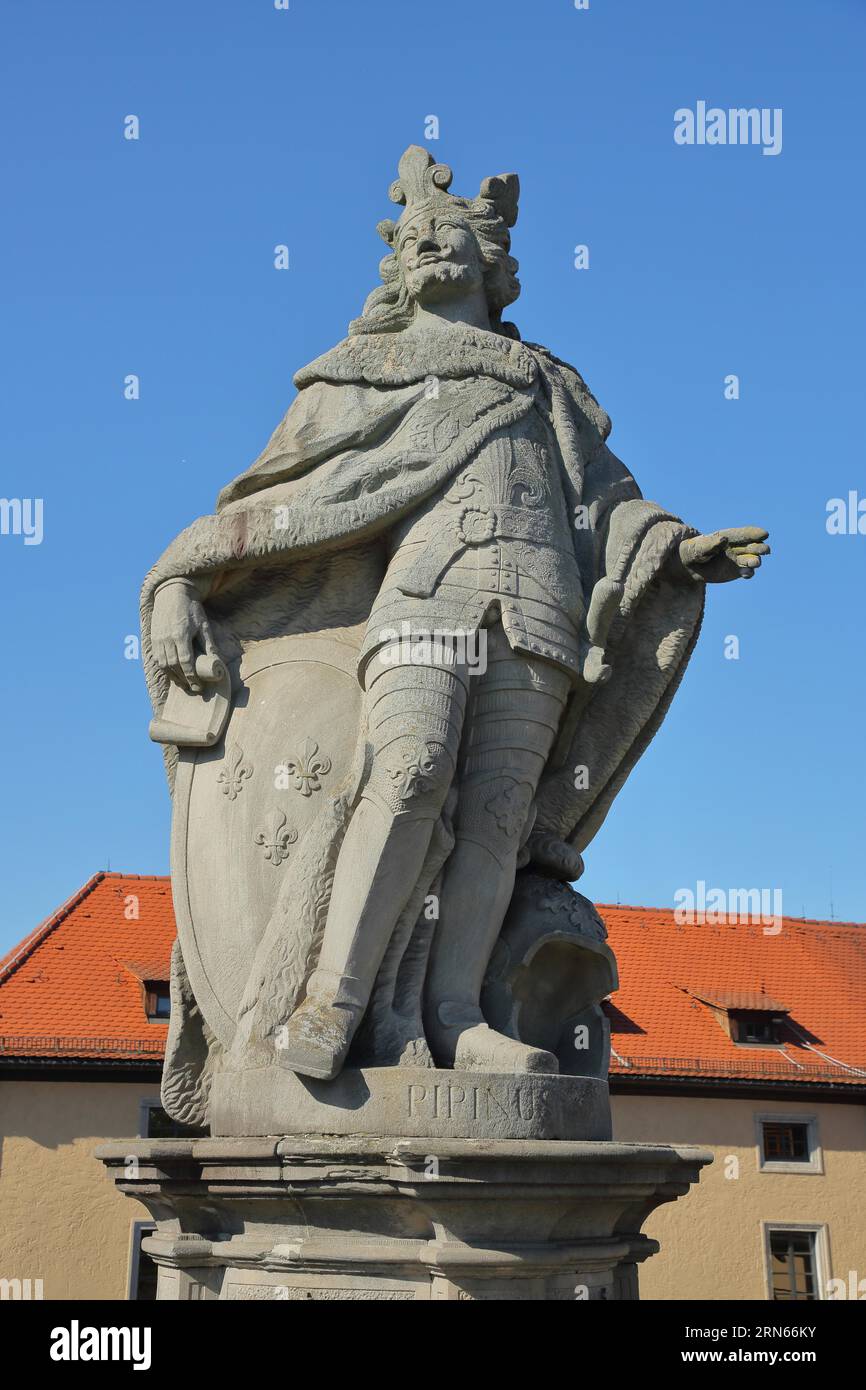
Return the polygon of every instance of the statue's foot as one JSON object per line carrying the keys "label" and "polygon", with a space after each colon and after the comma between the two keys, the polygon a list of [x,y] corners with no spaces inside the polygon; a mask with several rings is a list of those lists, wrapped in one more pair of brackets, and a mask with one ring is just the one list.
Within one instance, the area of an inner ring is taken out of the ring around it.
{"label": "statue's foot", "polygon": [[480,1010],[447,1004],[439,1005],[436,1022],[426,1030],[438,1064],[461,1070],[510,1074],[521,1073],[559,1074],[558,1060],[551,1052],[528,1045],[493,1030],[484,1020]]}
{"label": "statue's foot", "polygon": [[321,1080],[331,1080],[340,1072],[349,1049],[357,1021],[355,1011],[308,998],[292,1015],[286,1024],[277,1032],[277,1060],[280,1065],[302,1075]]}
{"label": "statue's foot", "polygon": [[507,1074],[518,1073],[559,1073],[558,1059],[548,1051],[525,1044],[497,1032],[483,1022],[461,1030],[456,1041],[453,1067],[469,1071],[498,1072]]}

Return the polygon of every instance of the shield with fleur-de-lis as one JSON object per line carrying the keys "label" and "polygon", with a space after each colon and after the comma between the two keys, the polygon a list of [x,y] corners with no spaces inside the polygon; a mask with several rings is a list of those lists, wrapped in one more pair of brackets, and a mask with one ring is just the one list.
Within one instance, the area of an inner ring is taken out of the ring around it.
{"label": "shield with fleur-de-lis", "polygon": [[346,642],[313,633],[255,642],[232,668],[232,707],[223,739],[214,748],[181,748],[174,789],[172,872],[175,912],[185,967],[206,1022],[225,1048],[231,1045],[246,978],[293,861],[327,799],[336,796],[347,779],[355,750],[360,706],[356,648]]}

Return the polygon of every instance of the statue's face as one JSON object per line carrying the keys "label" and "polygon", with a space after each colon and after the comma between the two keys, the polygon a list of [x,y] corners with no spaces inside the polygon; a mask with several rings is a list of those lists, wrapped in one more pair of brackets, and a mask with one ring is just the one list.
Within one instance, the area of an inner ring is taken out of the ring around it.
{"label": "statue's face", "polygon": [[421,210],[401,224],[397,236],[396,252],[403,277],[411,299],[422,305],[461,296],[483,285],[483,266],[476,238],[467,220],[455,209],[434,207]]}

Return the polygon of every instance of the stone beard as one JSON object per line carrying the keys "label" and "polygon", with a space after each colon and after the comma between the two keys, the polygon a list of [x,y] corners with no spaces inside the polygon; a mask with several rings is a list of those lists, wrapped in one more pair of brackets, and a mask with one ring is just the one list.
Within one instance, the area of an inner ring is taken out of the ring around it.
{"label": "stone beard", "polygon": [[[540,346],[524,344],[501,313],[519,292],[509,233],[517,215],[517,176],[486,179],[474,200],[450,194],[451,171],[410,146],[390,194],[403,213],[378,227],[389,247],[382,279],[344,341],[295,376],[298,394],[260,458],[221,493],[216,514],[198,519],[173,542],[145,581],[142,648],[156,715],[151,734],[165,745],[174,798],[173,881],[178,929],[163,1103],[181,1121],[265,1125],[260,1081],[241,1119],[236,1098],[252,1074],[293,1089],[277,1114],[286,1133],[285,1105],[346,1104],[358,1068],[411,1068],[409,1123],[448,1122],[478,1124],[465,1097],[494,1096],[504,1115],[517,1093],[441,1075],[526,1077],[512,1123],[523,1126],[530,1079],[534,1120],[552,1103],[543,1077],[606,1078],[608,1029],[598,1003],[616,983],[615,964],[592,906],[569,887],[616,794],[663,719],[698,636],[706,581],[752,576],[767,548],[757,527],[704,536],[650,501],[606,444],[611,424],[576,372]],[[395,632],[436,636],[423,659],[402,658]]]}

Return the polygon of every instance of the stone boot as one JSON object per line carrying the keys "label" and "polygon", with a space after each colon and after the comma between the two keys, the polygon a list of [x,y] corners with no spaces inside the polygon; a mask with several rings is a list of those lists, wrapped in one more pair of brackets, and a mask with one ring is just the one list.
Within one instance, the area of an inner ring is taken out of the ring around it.
{"label": "stone boot", "polygon": [[279,1065],[302,1075],[321,1080],[330,1080],[337,1076],[343,1065],[362,1012],[351,1006],[332,1004],[316,997],[308,997],[294,1012],[284,1027],[279,1031],[276,1057]]}
{"label": "stone boot", "polygon": [[438,1066],[450,1066],[457,1070],[510,1074],[521,1073],[540,1073],[559,1074],[558,1060],[552,1053],[523,1043],[493,1030],[485,1021],[480,1008],[456,1001],[444,1001],[436,1007],[434,1017],[426,1022],[425,1031]]}

